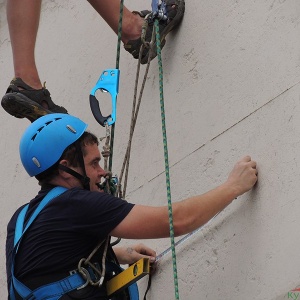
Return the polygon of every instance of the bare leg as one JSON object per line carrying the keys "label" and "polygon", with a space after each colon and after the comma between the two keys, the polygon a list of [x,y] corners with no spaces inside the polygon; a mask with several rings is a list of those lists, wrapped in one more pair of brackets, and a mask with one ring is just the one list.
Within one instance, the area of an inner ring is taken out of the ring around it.
{"label": "bare leg", "polygon": [[[36,89],[41,89],[42,87],[35,61],[34,51],[35,47],[40,17],[41,4],[41,0],[7,0],[7,17],[11,41],[13,56],[15,77],[19,77],[30,86]],[[90,0],[89,2],[108,24],[116,34],[118,30],[118,26],[120,5],[120,0]],[[139,16],[134,14],[124,7],[123,23],[122,30],[122,40],[124,43],[139,38],[141,34],[142,20]]]}
{"label": "bare leg", "polygon": [[38,73],[35,61],[35,48],[36,40],[39,24],[41,5],[41,0],[7,0],[7,17],[13,55],[14,71],[16,79],[12,80],[8,88],[7,92],[3,97],[1,101],[2,107],[10,114],[18,118],[28,118],[31,122],[42,116],[51,112],[63,113],[67,113],[66,109],[55,104],[52,100],[49,91],[42,86]]}
{"label": "bare leg", "polygon": [[[118,26],[120,11],[120,0],[89,0],[89,2],[93,7],[101,16],[113,30],[116,34],[118,31]],[[129,40],[133,40],[138,39],[141,35],[141,31],[143,23],[143,19],[138,15],[134,14],[125,7],[123,11],[122,36],[122,42],[126,44]]]}
{"label": "bare leg", "polygon": [[41,6],[41,0],[7,0],[7,17],[12,48],[15,77],[20,77],[29,85],[36,89],[40,89],[42,86],[39,77],[35,62],[34,51],[39,23]]}

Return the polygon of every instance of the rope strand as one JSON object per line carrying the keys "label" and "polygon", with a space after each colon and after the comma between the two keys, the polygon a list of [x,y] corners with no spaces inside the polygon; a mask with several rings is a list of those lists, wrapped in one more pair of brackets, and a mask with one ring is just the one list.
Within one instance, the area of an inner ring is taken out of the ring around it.
{"label": "rope strand", "polygon": [[[148,60],[140,91],[138,101],[137,98],[137,94],[140,70],[142,54],[145,46],[143,43],[141,47],[139,54],[139,59],[137,67],[136,77],[134,91],[134,95],[132,109],[131,122],[130,127],[130,131],[128,143],[124,159],[119,177],[118,194],[125,198],[128,178],[129,166],[130,157],[132,141],[136,123],[143,94],[150,66],[151,57],[153,49],[153,42],[155,39],[155,32],[153,29],[152,37],[150,43],[150,47]],[[125,171],[125,175],[123,187],[123,191],[121,191],[121,184],[123,177]],[[148,24],[147,20],[144,22]]]}
{"label": "rope strand", "polygon": [[[120,3],[120,10],[118,28],[118,37],[117,48],[116,65],[116,69],[119,69],[120,61],[120,52],[121,44],[122,28],[123,14],[124,4],[124,0],[121,0]],[[113,152],[114,140],[115,127],[115,123],[111,125],[110,144],[110,153],[108,170],[111,171],[112,169]]]}
{"label": "rope strand", "polygon": [[169,166],[168,152],[167,139],[164,104],[163,83],[163,71],[161,55],[161,49],[159,27],[159,22],[156,18],[154,25],[156,33],[157,53],[159,69],[159,83],[161,112],[162,126],[163,139],[164,151],[165,167],[166,181],[168,204],[169,219],[170,231],[170,235],[172,251],[173,273],[174,277],[175,297],[179,300],[178,280],[177,271],[177,267],[176,256],[174,235],[173,218],[172,208],[171,193],[170,181]]}

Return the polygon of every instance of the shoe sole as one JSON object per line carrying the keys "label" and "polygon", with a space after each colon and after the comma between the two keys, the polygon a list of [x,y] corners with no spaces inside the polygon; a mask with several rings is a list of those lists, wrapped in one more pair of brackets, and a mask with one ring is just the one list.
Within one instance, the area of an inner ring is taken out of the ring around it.
{"label": "shoe sole", "polygon": [[[166,40],[165,39],[168,33],[172,31],[174,28],[178,26],[183,18],[185,10],[185,1],[183,0],[175,0],[175,5],[177,5],[177,12],[175,16],[169,24],[165,27],[160,36],[161,44],[161,50],[165,44]],[[151,60],[157,56],[156,41],[153,46],[154,48],[152,51]],[[146,64],[148,61],[148,56],[150,52],[150,49],[148,53],[148,54],[143,57],[141,61],[141,64]]]}
{"label": "shoe sole", "polygon": [[11,115],[17,118],[26,118],[30,120],[32,122],[42,116],[49,114],[53,113],[52,112],[46,109],[37,103],[38,102],[33,101],[25,96],[23,94],[14,92],[15,93],[9,93],[4,95],[2,99],[1,104],[5,111]]}

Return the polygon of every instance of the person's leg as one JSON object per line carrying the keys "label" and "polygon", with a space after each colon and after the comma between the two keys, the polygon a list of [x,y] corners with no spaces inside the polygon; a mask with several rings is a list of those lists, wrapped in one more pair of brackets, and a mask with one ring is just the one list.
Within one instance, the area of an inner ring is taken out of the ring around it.
{"label": "person's leg", "polygon": [[[153,19],[151,16],[151,11],[145,10],[140,13],[129,11],[124,5],[122,28],[122,40],[125,49],[132,54],[134,58],[138,58],[142,42],[141,37],[142,27],[145,21],[145,17],[150,13],[150,18],[148,18],[148,25],[145,38],[147,42],[151,41],[153,25]],[[178,25],[182,19],[184,14],[185,4],[184,0],[165,0],[167,19],[159,21],[159,26],[161,47],[163,47],[165,43],[165,36]],[[89,2],[113,30],[116,34],[118,31],[118,26],[120,10],[120,0],[88,0]],[[149,54],[151,53],[150,59],[156,58],[156,44],[155,41],[151,52],[149,48],[145,47],[141,58],[141,63],[143,64],[147,63]]]}
{"label": "person's leg", "polygon": [[41,89],[42,85],[37,70],[35,61],[34,52],[40,17],[41,1],[39,0],[7,0],[7,18],[10,36],[13,55],[14,68],[15,78],[19,77],[30,86],[36,89]]}
{"label": "person's leg", "polygon": [[[117,35],[118,32],[118,27],[120,11],[120,0],[89,0],[89,2],[93,7],[100,15],[112,29]],[[141,35],[141,31],[144,20],[137,14],[135,14],[130,11],[124,6],[123,12],[122,35],[122,42],[125,44],[130,40],[138,39]]]}
{"label": "person's leg", "polygon": [[67,113],[66,109],[53,103],[49,92],[46,88],[42,86],[38,73],[35,61],[35,48],[36,40],[39,24],[41,5],[41,0],[7,0],[7,18],[12,49],[14,66],[14,73],[15,77],[11,82],[6,93],[3,97],[1,103],[2,107],[10,114],[18,118],[27,118],[32,121],[46,114],[54,112],[59,113]]}

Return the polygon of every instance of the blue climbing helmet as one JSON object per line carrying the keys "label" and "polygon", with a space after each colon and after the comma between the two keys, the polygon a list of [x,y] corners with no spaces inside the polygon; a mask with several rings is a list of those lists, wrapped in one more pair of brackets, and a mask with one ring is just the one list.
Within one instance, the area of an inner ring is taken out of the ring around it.
{"label": "blue climbing helmet", "polygon": [[76,117],[66,114],[56,113],[48,114],[39,118],[30,125],[26,130],[21,139],[19,149],[22,163],[25,169],[30,176],[35,176],[48,169],[56,163],[62,155],[65,149],[80,138],[85,131],[88,125]]}

